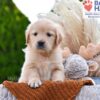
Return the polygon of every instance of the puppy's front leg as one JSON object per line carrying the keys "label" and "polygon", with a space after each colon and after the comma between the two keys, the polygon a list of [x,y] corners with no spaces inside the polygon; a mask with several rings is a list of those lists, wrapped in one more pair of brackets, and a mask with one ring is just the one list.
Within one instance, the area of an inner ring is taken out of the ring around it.
{"label": "puppy's front leg", "polygon": [[54,70],[53,68],[52,77],[52,81],[64,81],[65,77],[64,73],[64,69],[62,68],[55,68]]}
{"label": "puppy's front leg", "polygon": [[30,69],[30,74],[28,84],[29,86],[35,88],[39,87],[42,83],[40,79],[39,73],[38,72],[36,68],[32,69]]}
{"label": "puppy's front leg", "polygon": [[[42,83],[40,79],[40,78],[37,68],[33,67],[28,67],[30,68],[24,68],[22,71],[21,78],[20,76],[19,82],[23,82],[28,83],[29,86],[34,88],[39,87]],[[26,82],[22,80],[28,80]]]}

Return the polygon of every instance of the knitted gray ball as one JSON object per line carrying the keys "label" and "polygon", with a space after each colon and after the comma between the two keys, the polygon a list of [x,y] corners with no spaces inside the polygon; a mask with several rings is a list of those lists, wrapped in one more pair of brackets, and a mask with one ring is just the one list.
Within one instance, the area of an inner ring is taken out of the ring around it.
{"label": "knitted gray ball", "polygon": [[64,64],[65,70],[65,74],[66,78],[74,79],[78,79],[84,77],[88,75],[89,67],[86,60],[84,58],[77,54],[71,54],[70,56],[65,59]]}

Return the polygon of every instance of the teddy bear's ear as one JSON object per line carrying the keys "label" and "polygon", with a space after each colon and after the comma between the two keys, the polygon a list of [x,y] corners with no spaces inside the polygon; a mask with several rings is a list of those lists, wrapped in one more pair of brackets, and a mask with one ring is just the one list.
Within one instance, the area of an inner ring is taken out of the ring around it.
{"label": "teddy bear's ear", "polygon": [[80,55],[86,59],[88,60],[93,58],[100,50],[100,49],[99,45],[96,45],[92,43],[90,43],[86,46],[88,47],[82,46],[84,45],[80,46],[79,52],[79,56]]}
{"label": "teddy bear's ear", "polygon": [[97,70],[99,66],[99,64],[95,61],[89,60],[91,61],[87,61],[87,63],[89,67],[89,72],[93,72]]}
{"label": "teddy bear's ear", "polygon": [[72,54],[69,48],[67,47],[65,47],[62,52],[63,54],[63,58],[67,58],[70,54]]}

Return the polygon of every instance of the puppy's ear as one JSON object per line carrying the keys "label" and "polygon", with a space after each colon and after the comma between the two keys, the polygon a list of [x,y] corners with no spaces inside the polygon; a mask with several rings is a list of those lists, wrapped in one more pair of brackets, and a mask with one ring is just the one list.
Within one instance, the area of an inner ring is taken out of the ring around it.
{"label": "puppy's ear", "polygon": [[63,38],[64,32],[62,27],[58,26],[57,25],[56,32],[56,46],[58,46],[61,42]]}
{"label": "puppy's ear", "polygon": [[27,46],[29,43],[30,39],[29,34],[30,36],[30,32],[31,24],[29,24],[25,32],[26,44]]}

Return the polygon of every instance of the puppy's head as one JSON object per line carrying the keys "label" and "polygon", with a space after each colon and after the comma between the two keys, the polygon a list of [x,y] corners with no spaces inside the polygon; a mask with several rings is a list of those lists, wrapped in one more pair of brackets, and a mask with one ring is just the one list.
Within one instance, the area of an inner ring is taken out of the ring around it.
{"label": "puppy's head", "polygon": [[59,25],[50,20],[46,19],[42,19],[38,20],[38,21],[34,23],[29,25],[26,31],[26,44],[30,46],[31,48],[36,50],[40,52],[49,52],[53,50],[55,48],[61,43],[62,39],[62,33],[63,35],[62,27]]}

